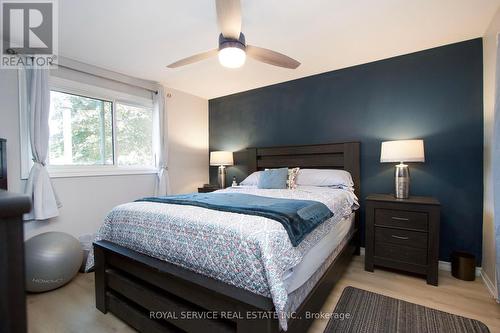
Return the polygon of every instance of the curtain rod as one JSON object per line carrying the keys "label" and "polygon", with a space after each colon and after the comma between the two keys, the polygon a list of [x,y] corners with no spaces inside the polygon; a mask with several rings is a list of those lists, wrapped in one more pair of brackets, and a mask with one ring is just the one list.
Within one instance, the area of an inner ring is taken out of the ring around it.
{"label": "curtain rod", "polygon": [[158,94],[158,90],[151,89],[146,87],[140,86],[130,83],[108,77],[101,75],[93,73],[89,73],[89,72],[72,67],[60,64],[57,64],[57,66],[81,73],[104,79],[126,85],[136,88],[138,88],[146,90],[155,94]]}
{"label": "curtain rod", "polygon": [[[101,68],[63,57],[59,57],[60,60],[62,60],[63,64],[57,64],[57,66],[88,75],[89,75],[103,79],[112,81],[129,86],[146,90],[155,94],[158,94],[158,90],[153,88],[146,87],[145,85],[136,84],[128,82],[100,74],[93,71],[87,71],[77,67],[93,67],[99,70],[108,72],[108,73],[116,75],[130,78],[134,80],[143,80],[134,78],[127,76],[127,75]],[[22,56],[16,51],[12,49],[6,49],[7,53],[13,55]],[[34,56],[28,56],[29,58],[34,59]],[[74,66],[70,66],[72,62]],[[154,83],[150,84],[153,85]]]}

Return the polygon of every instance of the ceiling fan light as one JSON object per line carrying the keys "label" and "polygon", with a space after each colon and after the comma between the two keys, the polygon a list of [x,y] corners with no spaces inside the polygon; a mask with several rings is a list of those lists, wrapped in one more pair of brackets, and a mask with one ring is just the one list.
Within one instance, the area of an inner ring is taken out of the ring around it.
{"label": "ceiling fan light", "polygon": [[228,68],[238,68],[242,66],[245,62],[246,58],[246,53],[242,48],[234,47],[226,47],[219,50],[218,54],[218,58],[221,65]]}

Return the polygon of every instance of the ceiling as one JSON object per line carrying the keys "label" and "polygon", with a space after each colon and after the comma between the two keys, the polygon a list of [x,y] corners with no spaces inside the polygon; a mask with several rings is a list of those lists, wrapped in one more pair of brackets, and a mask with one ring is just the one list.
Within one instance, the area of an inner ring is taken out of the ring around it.
{"label": "ceiling", "polygon": [[60,13],[59,26],[59,53],[63,56],[140,78],[161,82],[170,87],[209,99],[324,72],[482,36],[500,4],[500,0],[354,0],[242,0],[243,24],[242,28],[248,43],[284,53],[300,61],[302,65],[296,70],[278,68],[249,59],[241,69],[228,69],[219,65],[217,58],[175,69],[167,69],[166,65],[179,59],[216,47],[219,33],[216,22],[214,1],[206,0],[105,0],[59,0]]}

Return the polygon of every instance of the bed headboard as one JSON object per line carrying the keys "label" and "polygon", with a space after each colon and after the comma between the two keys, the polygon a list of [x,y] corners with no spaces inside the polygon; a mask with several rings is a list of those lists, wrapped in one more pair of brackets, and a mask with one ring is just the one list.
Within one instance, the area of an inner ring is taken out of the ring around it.
{"label": "bed headboard", "polygon": [[6,140],[0,138],[0,189],[8,190],[7,189],[7,161],[6,144]]}
{"label": "bed headboard", "polygon": [[356,196],[360,197],[360,189],[361,185],[360,174],[360,142],[348,142],[346,143],[341,143],[310,145],[251,148],[247,148],[247,161],[249,173],[267,168],[291,167],[327,169],[342,169],[350,172],[353,179]]}

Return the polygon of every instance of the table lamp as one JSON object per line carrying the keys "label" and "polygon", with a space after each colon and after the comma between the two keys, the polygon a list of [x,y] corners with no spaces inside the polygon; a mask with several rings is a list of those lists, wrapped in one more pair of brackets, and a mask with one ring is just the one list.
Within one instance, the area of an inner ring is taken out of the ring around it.
{"label": "table lamp", "polygon": [[395,197],[399,199],[407,199],[409,196],[410,176],[409,167],[403,162],[425,162],[424,149],[424,144],[423,140],[399,140],[395,141],[390,141],[382,142],[380,161],[381,163],[392,162],[399,162],[401,163],[395,166]]}
{"label": "table lamp", "polygon": [[226,151],[214,151],[210,153],[210,166],[219,166],[218,173],[218,182],[220,188],[225,188],[226,166],[230,166],[234,164],[233,159],[233,153]]}

